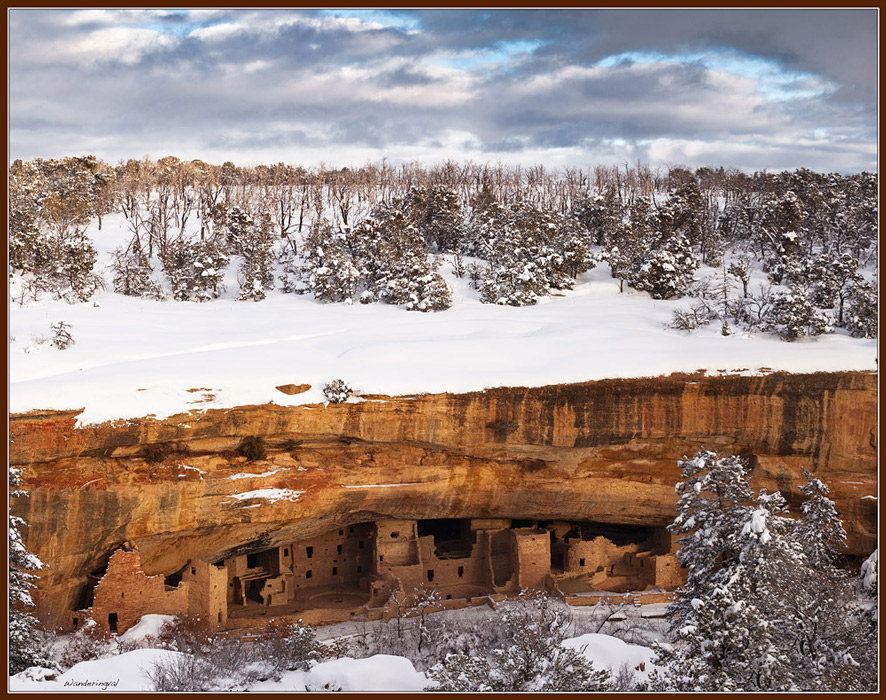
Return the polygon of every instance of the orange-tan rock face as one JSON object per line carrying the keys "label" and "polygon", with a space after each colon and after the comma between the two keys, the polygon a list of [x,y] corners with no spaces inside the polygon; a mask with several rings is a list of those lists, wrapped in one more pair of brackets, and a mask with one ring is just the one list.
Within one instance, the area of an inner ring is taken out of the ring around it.
{"label": "orange-tan rock face", "polygon": [[[801,466],[828,482],[848,532],[851,552],[865,555],[876,546],[876,500],[862,497],[876,494],[877,375],[847,372],[804,375],[774,374],[759,377],[678,375],[663,378],[612,380],[534,388],[505,388],[473,393],[371,398],[357,403],[287,407],[265,405],[176,416],[164,420],[142,419],[75,428],[76,412],[34,412],[10,417],[10,463],[25,466],[26,498],[15,499],[13,510],[28,521],[27,545],[51,566],[43,574],[38,599],[39,611],[50,621],[61,619],[63,611],[79,607],[91,573],[102,570],[110,554],[124,542],[137,544],[146,574],[173,573],[196,557],[211,560],[317,535],[343,525],[383,518],[516,518],[582,520],[663,526],[673,520],[679,459],[702,447],[752,457],[754,484],[784,491],[796,505]],[[236,451],[250,435],[264,438],[267,458],[249,463]]]}

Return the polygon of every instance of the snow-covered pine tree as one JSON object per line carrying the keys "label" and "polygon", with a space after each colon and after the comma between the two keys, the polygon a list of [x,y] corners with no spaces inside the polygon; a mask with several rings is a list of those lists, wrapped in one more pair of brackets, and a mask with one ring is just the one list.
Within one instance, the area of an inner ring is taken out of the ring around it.
{"label": "snow-covered pine tree", "polygon": [[378,206],[369,218],[350,231],[343,242],[356,258],[366,287],[360,299],[362,304],[377,301],[404,306],[407,310],[438,311],[448,308],[451,304],[451,291],[437,270],[438,262],[429,260],[417,229],[395,204]]}
{"label": "snow-covered pine tree", "polygon": [[[22,519],[10,513],[8,527],[9,561],[8,598],[9,602],[8,623],[9,674],[15,674],[31,666],[54,667],[54,663],[48,655],[45,634],[36,618],[29,610],[35,605],[31,594],[36,577],[34,573],[45,566],[38,557],[27,550],[23,542],[20,529],[26,524]],[[8,474],[11,498],[27,497],[27,493],[20,489],[22,469],[10,465]]]}
{"label": "snow-covered pine tree", "polygon": [[802,337],[819,335],[829,333],[833,331],[832,321],[826,313],[817,309],[802,289],[796,287],[785,291],[775,291],[770,298],[770,305],[764,323],[764,330],[775,333],[784,340],[790,342]]}
{"label": "snow-covered pine tree", "polygon": [[583,224],[590,234],[591,242],[595,245],[605,245],[607,241],[611,241],[617,238],[617,231],[623,216],[615,188],[610,186],[601,193],[594,193],[590,196],[576,201],[572,208],[571,215]]}
{"label": "snow-covered pine tree", "polygon": [[163,298],[163,291],[159,284],[152,279],[152,267],[148,258],[144,253],[136,239],[134,239],[127,249],[117,248],[114,253],[114,257],[111,268],[114,273],[113,283],[115,292],[126,295],[159,299]]}
{"label": "snow-covered pine tree", "polygon": [[489,256],[489,267],[480,283],[480,298],[483,303],[493,303],[502,305],[523,306],[535,304],[538,298],[546,294],[550,286],[546,268],[551,259],[542,259],[542,226],[547,223],[530,205],[518,204],[507,210],[506,218],[502,221]]}
{"label": "snow-covered pine tree", "polygon": [[837,257],[822,255],[809,261],[805,267],[806,275],[812,284],[810,298],[816,306],[827,309],[837,309],[836,325],[844,328],[844,309],[845,303],[851,294],[855,284],[862,281],[858,271],[858,261],[847,252]]}
{"label": "snow-covered pine tree", "polygon": [[500,226],[489,254],[489,267],[480,284],[482,302],[520,306],[531,305],[552,289],[571,289],[576,275],[594,267],[596,259],[590,250],[589,234],[584,226],[574,217],[565,217],[556,212],[539,210],[525,203],[518,203],[501,213],[496,225]]}
{"label": "snow-covered pine tree", "polygon": [[827,485],[803,468],[802,473],[807,482],[798,488],[806,498],[801,507],[802,517],[797,523],[793,531],[793,536],[799,543],[805,553],[810,565],[816,568],[830,567],[844,553],[846,544],[846,534],[833,501],[828,497],[829,491]]}
{"label": "snow-covered pine tree", "polygon": [[462,213],[457,194],[446,187],[436,185],[431,187],[413,186],[407,194],[402,203],[403,210],[416,226],[428,249],[434,252],[451,252],[459,250],[463,233]]}
{"label": "snow-covered pine tree", "polygon": [[61,235],[54,236],[50,241],[53,250],[49,276],[53,282],[57,298],[63,298],[72,303],[87,301],[103,284],[101,277],[93,272],[98,255],[91,240],[78,228]]}
{"label": "snow-covered pine tree", "polygon": [[242,258],[238,279],[241,292],[237,299],[259,301],[266,297],[266,290],[274,287],[274,257],[273,252],[274,236],[273,225],[269,214],[264,213],[256,220],[250,219],[237,229],[236,246]]}
{"label": "snow-covered pine tree", "polygon": [[190,241],[181,236],[169,241],[161,255],[161,262],[171,286],[173,298],[178,301],[206,301],[218,297],[223,288],[221,284],[229,259],[227,255],[214,240]]}
{"label": "snow-covered pine tree", "polygon": [[851,289],[848,296],[846,313],[844,317],[844,325],[853,337],[874,338],[878,337],[878,295],[877,288],[864,280],[859,280]]}
{"label": "snow-covered pine tree", "polygon": [[351,301],[355,299],[362,276],[351,255],[342,244],[343,236],[334,232],[331,226],[324,221],[314,225],[304,240],[300,260],[292,266],[291,273],[284,260],[285,276],[281,278],[284,282],[284,291],[312,292],[316,300],[324,302],[334,302]]}
{"label": "snow-covered pine tree", "polygon": [[466,255],[477,257],[488,260],[493,256],[497,240],[502,234],[510,218],[510,212],[495,199],[488,187],[484,186],[483,190],[472,200],[472,208],[461,243],[461,252]]}
{"label": "snow-covered pine tree", "polygon": [[799,554],[785,535],[791,522],[782,516],[784,501],[779,495],[762,492],[753,506],[746,463],[738,456],[724,457],[701,448],[692,460],[680,462],[684,480],[677,484],[679,514],[669,529],[682,536],[678,558],[687,568],[687,583],[678,590],[678,599],[667,612],[679,642],[674,646],[660,649],[659,661],[667,667],[666,675],[658,675],[653,684],[663,690],[769,690],[790,688],[793,681],[773,638],[765,597],[772,594],[772,576],[785,561],[797,561]]}
{"label": "snow-covered pine tree", "polygon": [[669,299],[682,296],[692,278],[692,274],[698,267],[698,263],[694,257],[688,240],[682,236],[671,236],[659,241],[647,254],[644,259],[638,260],[639,266],[631,283],[637,290],[649,292],[653,299]]}
{"label": "snow-covered pine tree", "polygon": [[808,477],[808,484],[801,488],[809,497],[800,522],[787,518],[785,502],[781,494],[769,494],[763,489],[753,504],[750,500],[749,478],[738,457],[723,458],[701,449],[693,460],[682,462],[684,480],[677,487],[680,513],[670,529],[683,536],[678,557],[688,568],[687,584],[678,590],[678,599],[668,610],[677,640],[674,645],[660,648],[658,661],[666,670],[653,676],[652,688],[671,690],[860,690],[874,686],[875,629],[853,601],[847,577],[834,568],[831,557],[842,540],[842,529],[826,493],[826,486]]}

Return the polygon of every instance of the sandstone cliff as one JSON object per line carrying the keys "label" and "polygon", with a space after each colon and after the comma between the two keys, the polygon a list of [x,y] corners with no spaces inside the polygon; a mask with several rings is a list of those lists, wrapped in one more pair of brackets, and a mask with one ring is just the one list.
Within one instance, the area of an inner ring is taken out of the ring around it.
{"label": "sandstone cliff", "polygon": [[[876,547],[876,499],[877,477],[877,375],[850,372],[756,376],[674,375],[662,378],[613,380],[532,388],[504,388],[472,393],[390,397],[373,396],[356,403],[286,407],[267,405],[75,427],[77,412],[32,412],[10,418],[10,463],[25,466],[24,486],[31,494],[12,503],[15,511],[30,523],[26,544],[48,564],[37,598],[40,611],[48,620],[60,619],[64,611],[82,606],[84,590],[123,542],[138,544],[146,574],[173,573],[195,558],[212,559],[313,536],[339,526],[380,518],[513,517],[662,525],[673,520],[678,459],[701,447],[753,457],[755,485],[782,489],[796,505],[801,466],[828,482],[848,532],[851,552],[864,555]],[[263,437],[267,459],[247,463],[237,450],[250,436]]]}

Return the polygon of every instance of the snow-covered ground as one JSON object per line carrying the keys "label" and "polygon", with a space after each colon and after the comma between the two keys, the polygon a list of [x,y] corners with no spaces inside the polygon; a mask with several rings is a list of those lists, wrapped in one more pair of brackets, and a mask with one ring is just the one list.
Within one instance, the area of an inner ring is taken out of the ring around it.
{"label": "snow-covered ground", "polygon": [[[272,292],[258,303],[236,301],[238,258],[233,257],[227,272],[227,292],[209,303],[154,301],[115,294],[106,270],[107,287],[87,302],[73,305],[45,298],[27,306],[10,303],[9,339],[10,411],[86,408],[78,419],[83,423],[149,415],[163,417],[188,410],[268,403],[287,405],[323,402],[322,385],[340,377],[361,393],[401,394],[469,391],[498,386],[531,386],[619,377],[638,377],[699,370],[756,373],[762,368],[795,372],[876,369],[877,340],[854,339],[842,332],[789,344],[773,336],[740,332],[724,337],[716,324],[687,334],[666,328],[675,308],[688,306],[688,300],[658,301],[626,287],[623,294],[604,263],[580,277],[575,289],[542,299],[536,306],[519,308],[482,304],[466,278],[455,278],[447,261],[440,269],[453,291],[453,307],[438,313],[410,312],[384,304],[321,304],[310,297]],[[110,262],[110,252],[129,237],[121,215],[108,216],[101,231],[89,228],[103,266]],[[76,344],[62,351],[41,340],[51,337],[50,324],[68,322]],[[274,387],[290,383],[312,385],[308,392],[288,397]]]}
{"label": "snow-covered ground", "polygon": [[[360,659],[341,658],[316,664],[307,671],[285,672],[279,681],[258,682],[248,690],[256,692],[291,692],[337,690],[348,692],[420,692],[430,683],[426,674],[415,669],[411,661],[403,657],[380,654]],[[147,648],[95,660],[82,662],[50,679],[45,678],[49,670],[31,668],[10,678],[9,690],[39,692],[89,691],[148,692],[153,689],[147,673],[154,664],[180,652]],[[653,650],[643,646],[627,644],[618,638],[600,634],[587,634],[563,641],[563,646],[580,650],[598,668],[608,668],[615,672],[626,662],[632,669],[644,663],[644,669],[637,671],[636,680],[644,680],[652,669]]]}

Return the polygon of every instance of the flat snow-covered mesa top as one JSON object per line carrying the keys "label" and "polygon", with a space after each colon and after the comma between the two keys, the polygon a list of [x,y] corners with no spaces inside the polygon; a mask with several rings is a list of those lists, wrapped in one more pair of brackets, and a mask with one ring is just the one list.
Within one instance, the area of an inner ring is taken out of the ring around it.
{"label": "flat snow-covered mesa top", "polygon": [[[10,411],[86,408],[79,416],[81,424],[152,415],[159,418],[197,408],[222,408],[271,402],[286,405],[323,402],[322,385],[340,377],[359,392],[390,395],[429,392],[465,392],[497,386],[535,386],[619,377],[640,377],[699,370],[756,373],[762,368],[798,372],[876,369],[877,341],[851,338],[843,331],[789,344],[769,335],[740,332],[723,337],[716,324],[687,333],[666,328],[674,309],[688,304],[687,300],[656,301],[626,286],[623,294],[604,263],[579,277],[575,289],[541,299],[536,306],[518,308],[479,303],[478,293],[445,262],[439,270],[453,290],[453,307],[440,313],[420,313],[382,304],[321,304],[312,298],[273,291],[261,302],[237,302],[237,266],[232,259],[222,298],[205,303],[148,300],[115,294],[110,283],[87,302],[73,305],[45,297],[37,303],[10,306]],[[99,253],[98,272],[110,259],[110,251],[129,238],[122,215],[107,217],[101,232],[89,227]],[[75,344],[62,351],[45,341],[58,320],[70,324]],[[291,383],[312,385],[309,391],[288,397],[274,387]]]}

